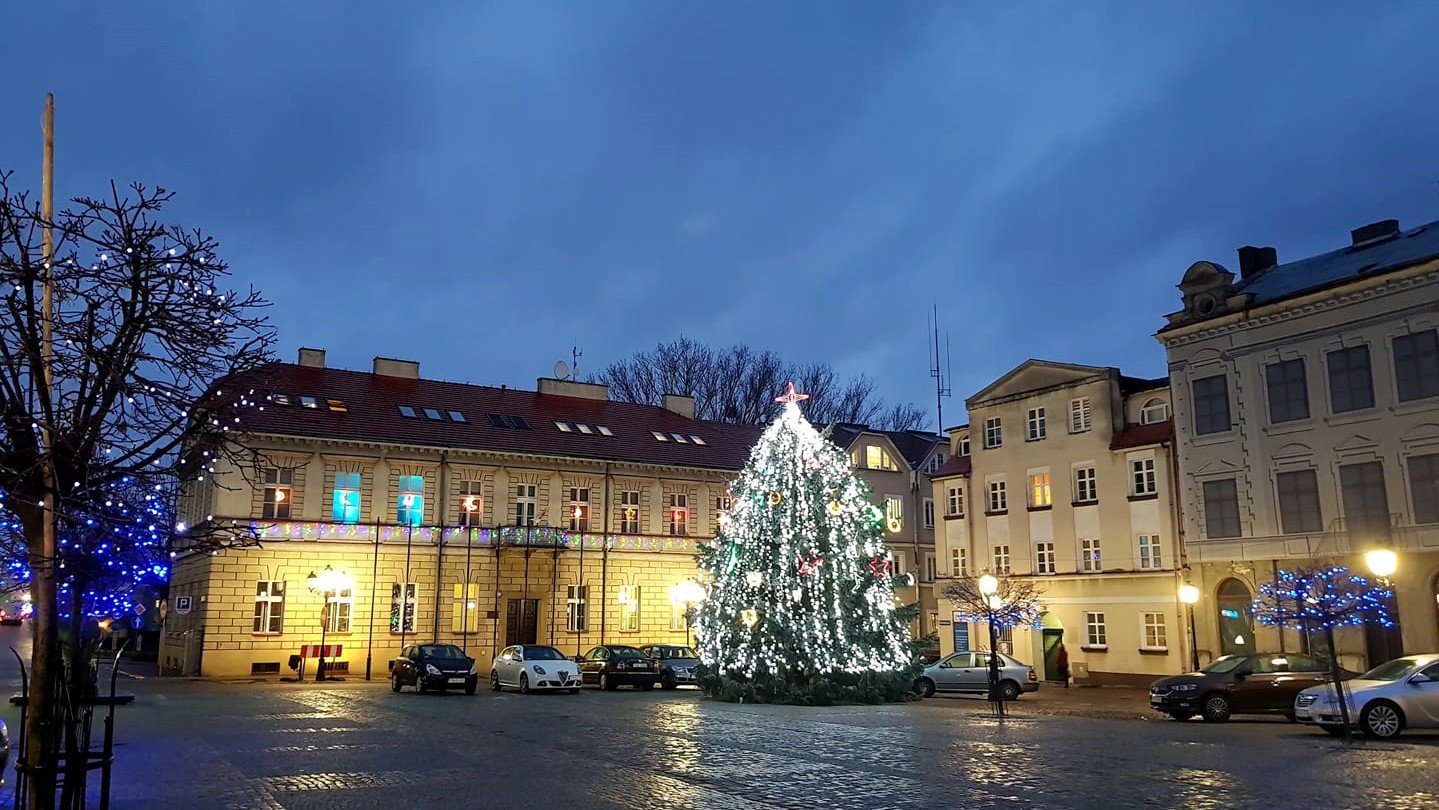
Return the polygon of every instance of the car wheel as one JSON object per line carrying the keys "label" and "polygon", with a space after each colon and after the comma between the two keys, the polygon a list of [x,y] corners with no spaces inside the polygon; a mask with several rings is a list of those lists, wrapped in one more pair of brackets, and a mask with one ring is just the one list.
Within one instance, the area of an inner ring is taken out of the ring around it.
{"label": "car wheel", "polygon": [[576,695],[580,693],[580,688],[571,688],[568,690],[570,695]]}
{"label": "car wheel", "polygon": [[425,694],[428,690],[423,676],[416,676],[415,687],[417,694]]}
{"label": "car wheel", "polygon": [[600,673],[598,681],[599,688],[605,691],[612,691],[617,688],[617,684],[611,679],[607,673]]}
{"label": "car wheel", "polygon": [[490,674],[490,687],[492,691],[500,692],[502,688],[497,671],[492,670]]}
{"label": "car wheel", "polygon": [[1013,681],[1007,680],[1000,683],[1000,689],[1002,700],[1011,701],[1019,699],[1022,691],[1020,685]]}
{"label": "car wheel", "polygon": [[1376,739],[1391,739],[1398,736],[1403,727],[1404,721],[1400,709],[1395,705],[1387,701],[1376,701],[1365,706],[1361,713],[1361,726],[1366,736]]}
{"label": "car wheel", "polygon": [[662,688],[666,690],[672,690],[677,688],[677,683],[673,672],[667,671],[662,674],[661,681]]}
{"label": "car wheel", "polygon": [[464,690],[466,695],[474,695],[477,690],[477,686],[478,678],[467,682]]}
{"label": "car wheel", "polygon": [[399,677],[398,673],[392,673],[390,678],[392,691],[397,693],[401,691],[402,686]]}
{"label": "car wheel", "polygon": [[918,695],[923,698],[928,698],[933,696],[936,689],[934,681],[930,678],[926,677],[922,677],[917,681],[915,690]]}
{"label": "car wheel", "polygon": [[528,694],[530,690],[528,680],[527,674],[522,673],[519,682],[519,690],[521,694]]}
{"label": "car wheel", "polygon": [[1296,713],[1293,710],[1284,712],[1284,716],[1287,720],[1289,722],[1293,723],[1298,722]]}
{"label": "car wheel", "polygon": [[1176,721],[1182,722],[1190,720],[1194,715],[1190,712],[1171,712],[1170,717]]}
{"label": "car wheel", "polygon": [[1231,705],[1227,698],[1219,694],[1211,694],[1205,698],[1202,706],[1201,715],[1206,722],[1216,723],[1228,721],[1231,715]]}

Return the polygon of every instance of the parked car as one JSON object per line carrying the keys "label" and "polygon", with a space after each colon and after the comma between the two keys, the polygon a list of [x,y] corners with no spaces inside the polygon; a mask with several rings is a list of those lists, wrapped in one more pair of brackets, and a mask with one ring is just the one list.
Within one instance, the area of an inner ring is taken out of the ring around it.
{"label": "parked car", "polygon": [[431,690],[444,691],[450,688],[463,687],[466,694],[473,695],[476,691],[478,678],[474,659],[469,657],[458,646],[447,644],[425,644],[408,644],[390,664],[392,691],[399,692],[404,685],[413,685],[417,693],[424,693]]}
{"label": "parked car", "polygon": [[[1206,722],[1225,722],[1234,714],[1281,713],[1294,720],[1294,700],[1300,691],[1330,681],[1330,668],[1327,662],[1305,655],[1273,652],[1222,656],[1196,672],[1158,679],[1150,687],[1150,707],[1181,722],[1199,714]],[[1341,677],[1352,678],[1355,673],[1341,670]]]}
{"label": "parked car", "polygon": [[[1371,738],[1390,739],[1409,728],[1439,728],[1439,652],[1396,658],[1346,682],[1345,690],[1348,694],[1350,722]],[[1331,684],[1301,690],[1294,703],[1294,713],[1300,721],[1314,723],[1332,734],[1343,734],[1343,722],[1335,689]]]}
{"label": "parked car", "polygon": [[663,689],[673,689],[682,684],[695,684],[697,680],[695,669],[699,663],[698,654],[689,646],[668,644],[641,645],[640,650],[659,665],[658,680]]}
{"label": "parked car", "polygon": [[571,694],[578,694],[581,684],[578,666],[555,647],[540,645],[515,645],[503,649],[493,661],[490,673],[490,685],[492,690],[499,691],[506,686],[517,688],[521,693],[528,693],[533,690],[567,689]]}
{"label": "parked car", "polygon": [[596,646],[582,656],[576,656],[575,660],[579,667],[583,683],[594,683],[604,690],[615,690],[619,685],[628,684],[647,691],[652,689],[659,673],[658,663],[633,646],[611,644]]}
{"label": "parked car", "polygon": [[[915,691],[923,697],[930,697],[936,692],[968,692],[987,693],[989,686],[990,652],[981,650],[957,652],[942,658],[924,668],[915,683]],[[1004,700],[1016,700],[1025,692],[1038,691],[1039,684],[1035,669],[1004,653],[1000,653],[1000,690]]]}

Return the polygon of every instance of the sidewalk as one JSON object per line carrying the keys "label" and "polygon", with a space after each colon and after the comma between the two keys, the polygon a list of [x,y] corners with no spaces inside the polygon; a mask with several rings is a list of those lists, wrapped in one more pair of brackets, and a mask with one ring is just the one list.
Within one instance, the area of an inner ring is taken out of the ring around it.
{"label": "sidewalk", "polygon": [[[1026,693],[1017,701],[1008,704],[1007,711],[1015,715],[1057,715],[1130,720],[1165,720],[1164,716],[1150,709],[1147,689],[1121,686],[1103,687],[1073,686],[1067,689],[1050,684],[1042,684],[1037,692]],[[938,694],[925,701],[952,701],[957,704],[983,706],[986,702],[983,695],[962,695]]]}

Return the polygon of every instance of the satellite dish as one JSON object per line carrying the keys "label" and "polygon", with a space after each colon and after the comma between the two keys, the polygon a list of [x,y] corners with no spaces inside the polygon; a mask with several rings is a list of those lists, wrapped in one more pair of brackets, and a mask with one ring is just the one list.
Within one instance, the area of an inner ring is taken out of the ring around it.
{"label": "satellite dish", "polygon": [[560,360],[555,363],[553,371],[556,379],[568,379],[569,373],[569,367],[564,360]]}

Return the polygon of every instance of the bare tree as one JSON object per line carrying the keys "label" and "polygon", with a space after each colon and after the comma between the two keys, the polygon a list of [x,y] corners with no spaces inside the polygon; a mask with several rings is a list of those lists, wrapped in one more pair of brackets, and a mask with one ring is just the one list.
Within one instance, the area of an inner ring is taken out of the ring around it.
{"label": "bare tree", "polygon": [[1005,712],[1004,700],[1000,692],[1000,664],[996,642],[998,634],[1006,627],[1035,625],[1039,620],[1041,613],[1039,602],[1042,592],[1034,580],[1011,577],[993,577],[994,592],[985,593],[985,576],[960,578],[942,588],[941,594],[952,602],[959,617],[970,621],[987,623],[990,632],[989,667],[990,700],[995,713],[1002,716]]}
{"label": "bare tree", "polygon": [[832,367],[825,363],[788,364],[775,353],[738,344],[727,350],[716,350],[684,336],[611,363],[590,378],[609,385],[612,396],[621,401],[658,405],[666,393],[694,397],[696,418],[733,423],[759,424],[772,420],[780,411],[774,398],[790,380],[811,398],[805,403],[806,418],[818,425],[840,422],[863,424],[880,429],[907,430],[924,425],[925,412],[910,404],[887,405],[879,395],[876,384],[864,375],[847,381],[839,379]]}
{"label": "bare tree", "polygon": [[[43,542],[47,509],[61,533],[83,519],[106,519],[104,505],[122,484],[177,489],[184,479],[207,474],[232,444],[199,440],[210,432],[237,433],[228,410],[225,425],[210,405],[244,399],[216,384],[267,363],[274,333],[259,310],[268,304],[256,291],[235,292],[224,286],[229,273],[212,237],[158,220],[173,193],[136,184],[99,198],[78,197],[49,223],[27,193],[10,190],[10,173],[0,173],[0,488],[24,532],[34,607],[32,673],[24,757],[33,768],[29,786],[31,807],[55,806],[55,763],[65,723],[74,721],[73,709],[56,700],[63,672],[71,672],[70,696],[85,685],[78,639],[60,648],[58,590],[69,562]],[[49,323],[54,353],[46,360],[43,296],[48,285],[54,296]],[[42,233],[48,225],[56,238],[48,267],[43,259]],[[197,543],[229,543],[224,533],[194,537]]]}

